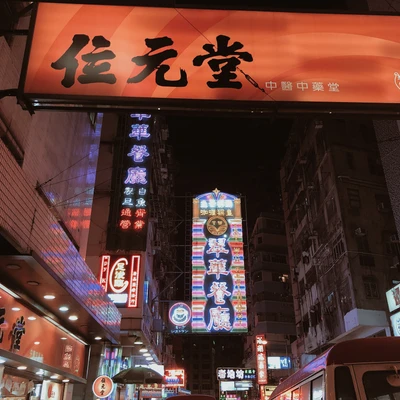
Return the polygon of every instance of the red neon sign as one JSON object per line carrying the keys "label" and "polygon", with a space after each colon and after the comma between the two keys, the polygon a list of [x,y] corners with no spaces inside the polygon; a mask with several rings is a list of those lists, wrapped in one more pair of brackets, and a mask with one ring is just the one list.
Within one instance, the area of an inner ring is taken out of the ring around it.
{"label": "red neon sign", "polygon": [[265,335],[256,335],[256,349],[257,371],[257,383],[263,385],[268,383],[267,367],[266,344]]}
{"label": "red neon sign", "polygon": [[99,278],[100,284],[117,306],[132,308],[138,307],[138,292],[140,272],[140,255],[133,255],[125,257],[121,257],[108,255],[103,255],[101,259],[100,274]]}

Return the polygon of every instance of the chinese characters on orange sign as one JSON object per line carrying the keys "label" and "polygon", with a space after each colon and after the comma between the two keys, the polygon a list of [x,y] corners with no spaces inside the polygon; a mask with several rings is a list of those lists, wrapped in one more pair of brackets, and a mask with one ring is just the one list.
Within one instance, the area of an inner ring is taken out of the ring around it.
{"label": "chinese characters on orange sign", "polygon": [[[37,108],[51,107],[65,98],[72,108],[88,102],[94,106],[128,104],[135,99],[152,107],[172,106],[184,109],[188,107],[215,107],[208,101],[248,101],[262,104],[278,102],[359,103],[398,104],[400,96],[400,55],[392,49],[400,44],[397,32],[397,16],[293,13],[253,11],[161,8],[129,6],[124,7],[93,5],[40,3],[34,18],[34,28],[26,66],[22,77],[23,101]],[[196,106],[198,100],[204,103]]]}
{"label": "chinese characters on orange sign", "polygon": [[[94,36],[89,45],[90,39],[87,34],[75,34],[72,38],[71,43],[57,61],[51,63],[51,68],[55,70],[64,71],[64,75],[60,81],[61,85],[66,88],[70,88],[74,85],[84,85],[96,83],[103,83],[111,85],[116,84],[117,80],[116,74],[112,73],[111,64],[108,60],[115,60],[117,56],[112,49],[111,43],[105,36]],[[215,79],[204,83],[212,89],[221,88],[241,89],[242,84],[237,78],[237,67],[243,62],[253,62],[253,57],[248,51],[238,51],[245,46],[240,42],[231,40],[227,35],[218,35],[215,39],[215,44],[206,44],[202,47],[205,53],[195,56],[191,62],[194,67],[201,67],[206,60],[210,70],[210,77]],[[147,79],[155,72],[155,82],[158,86],[171,87],[186,87],[188,83],[187,72],[179,67],[179,79],[172,80],[167,78],[166,74],[171,68],[165,61],[177,57],[178,53],[173,47],[174,42],[169,36],[159,36],[161,37],[146,38],[144,41],[149,51],[143,55],[135,55],[130,61],[136,65],[144,68],[136,76],[130,77],[126,80],[126,84],[137,84]],[[85,65],[82,69],[82,74],[75,79],[77,69],[81,63]],[[108,50],[97,51],[100,49]]]}
{"label": "chinese characters on orange sign", "polygon": [[64,346],[64,349],[62,363],[63,368],[70,369],[72,368],[73,352],[73,346],[70,344],[68,344]]}
{"label": "chinese characters on orange sign", "polygon": [[264,385],[268,383],[267,366],[266,344],[265,335],[256,335],[256,349],[257,371],[257,384]]}
{"label": "chinese characters on orange sign", "polygon": [[122,307],[134,308],[138,307],[138,291],[139,283],[140,261],[140,255],[133,255],[125,257],[112,256],[108,255],[102,255],[99,280],[101,285],[111,299],[117,306]]}

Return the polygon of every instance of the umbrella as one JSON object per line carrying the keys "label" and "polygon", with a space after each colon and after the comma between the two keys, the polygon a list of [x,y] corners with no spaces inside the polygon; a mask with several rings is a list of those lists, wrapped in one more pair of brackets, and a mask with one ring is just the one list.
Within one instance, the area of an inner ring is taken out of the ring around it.
{"label": "umbrella", "polygon": [[163,379],[163,376],[151,369],[143,367],[136,367],[132,368],[128,368],[121,371],[112,378],[115,383],[126,384],[147,384],[162,383]]}

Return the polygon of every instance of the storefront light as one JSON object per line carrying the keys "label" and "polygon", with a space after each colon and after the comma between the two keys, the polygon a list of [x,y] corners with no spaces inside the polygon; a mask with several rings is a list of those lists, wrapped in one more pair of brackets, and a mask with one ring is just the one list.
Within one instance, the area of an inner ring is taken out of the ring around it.
{"label": "storefront light", "polygon": [[63,306],[59,307],[59,309],[61,312],[65,312],[69,310],[70,309],[66,306]]}
{"label": "storefront light", "polygon": [[3,364],[7,361],[5,359],[1,359],[0,357],[0,364]]}
{"label": "storefront light", "polygon": [[78,320],[78,316],[74,315],[70,315],[68,318],[73,321],[74,321]]}
{"label": "storefront light", "polygon": [[35,345],[39,345],[41,343],[39,341],[35,341],[34,344]]}
{"label": "storefront light", "polygon": [[154,359],[150,356],[151,357],[149,357],[144,358],[148,361],[153,360]]}
{"label": "storefront light", "polygon": [[44,296],[43,295],[44,299],[48,300],[52,300],[55,299],[55,296],[50,294],[45,295]]}
{"label": "storefront light", "polygon": [[61,381],[64,383],[68,383],[69,381],[69,379],[65,379]]}
{"label": "storefront light", "polygon": [[16,307],[11,308],[12,311],[20,311],[20,308]]}
{"label": "storefront light", "polygon": [[139,351],[139,352],[144,353],[146,353],[148,351],[146,347],[142,347]]}
{"label": "storefront light", "polygon": [[32,316],[28,317],[28,321],[29,320],[33,321],[36,320],[36,317]]}
{"label": "storefront light", "polygon": [[44,371],[41,370],[37,372],[36,371],[36,375],[43,376],[44,375]]}
{"label": "storefront light", "polygon": [[18,366],[17,369],[20,370],[26,370],[27,368],[27,366]]}
{"label": "storefront light", "polygon": [[67,340],[67,338],[65,337],[61,337],[61,340]]}
{"label": "storefront light", "polygon": [[50,379],[58,379],[58,376],[57,375],[54,375],[50,376]]}
{"label": "storefront light", "polygon": [[97,340],[101,340],[102,338],[103,337],[97,336],[93,339]]}
{"label": "storefront light", "polygon": [[143,352],[143,356],[150,356],[152,355],[148,352],[144,353]]}

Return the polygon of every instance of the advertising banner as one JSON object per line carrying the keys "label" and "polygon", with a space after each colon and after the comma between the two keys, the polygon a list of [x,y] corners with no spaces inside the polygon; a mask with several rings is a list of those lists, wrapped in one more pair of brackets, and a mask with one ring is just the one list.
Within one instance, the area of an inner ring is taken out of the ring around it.
{"label": "advertising banner", "polygon": [[394,311],[400,307],[400,284],[398,284],[386,292],[386,295],[388,307],[390,312]]}
{"label": "advertising banner", "polygon": [[353,103],[386,104],[398,104],[400,97],[400,39],[397,16],[329,14],[219,10],[41,3],[37,5],[31,44],[28,50],[21,87],[22,97],[34,107],[39,108],[49,105],[115,105],[132,104],[132,99],[141,100],[140,105],[192,107],[191,101],[210,102],[233,101],[257,103],[263,105],[267,103],[341,103],[349,106]]}

